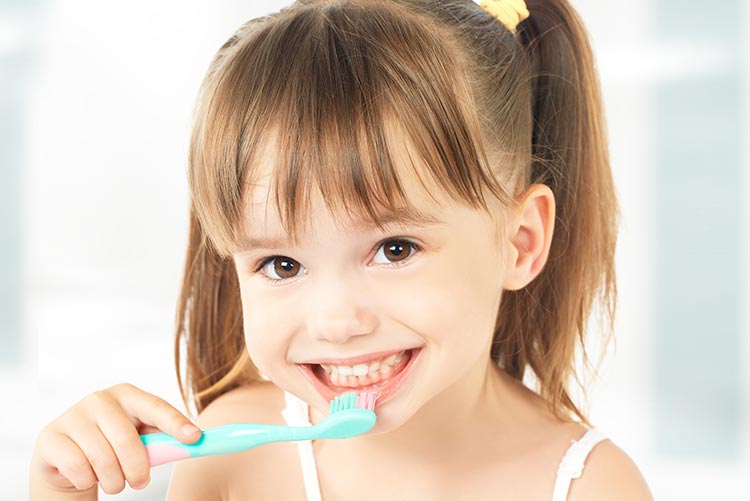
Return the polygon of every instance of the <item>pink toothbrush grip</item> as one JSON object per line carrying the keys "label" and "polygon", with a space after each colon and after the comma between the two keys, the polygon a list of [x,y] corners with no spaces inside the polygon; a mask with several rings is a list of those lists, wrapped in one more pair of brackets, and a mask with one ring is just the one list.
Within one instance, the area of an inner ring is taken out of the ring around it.
{"label": "pink toothbrush grip", "polygon": [[190,454],[184,449],[178,446],[163,444],[154,444],[146,446],[150,464],[152,467],[167,463],[189,458]]}

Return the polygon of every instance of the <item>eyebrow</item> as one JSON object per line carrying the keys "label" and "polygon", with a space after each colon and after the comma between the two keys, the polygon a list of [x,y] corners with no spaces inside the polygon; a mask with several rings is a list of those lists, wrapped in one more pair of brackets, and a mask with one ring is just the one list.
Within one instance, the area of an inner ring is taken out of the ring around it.
{"label": "eyebrow", "polygon": [[[379,215],[380,224],[383,226],[394,226],[427,228],[445,224],[445,222],[430,214],[425,213],[409,207],[398,208],[394,211],[384,214]],[[260,248],[271,248],[290,247],[289,242],[286,238],[280,237],[263,238],[259,237],[250,237],[244,236],[238,241],[237,248],[237,252],[244,253]],[[378,226],[374,221],[362,219],[354,220],[352,225],[356,227],[363,227],[367,230],[374,230]]]}

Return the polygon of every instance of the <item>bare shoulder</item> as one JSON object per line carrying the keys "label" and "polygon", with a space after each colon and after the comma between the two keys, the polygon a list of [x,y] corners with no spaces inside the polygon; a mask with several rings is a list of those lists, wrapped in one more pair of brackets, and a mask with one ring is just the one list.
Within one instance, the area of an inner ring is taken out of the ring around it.
{"label": "bare shoulder", "polygon": [[585,467],[580,478],[572,480],[568,499],[572,501],[587,501],[605,499],[612,500],[645,501],[654,500],[653,496],[643,476],[638,467],[629,455],[612,441],[608,439],[597,444],[590,452],[585,462]]}
{"label": "bare shoulder", "polygon": [[[250,485],[259,480],[251,473],[266,470],[261,465],[268,464],[270,460],[281,447],[274,449],[275,445],[287,444],[272,444],[235,454],[212,456],[190,459],[175,463],[167,495],[167,500],[197,500],[234,498],[236,489]],[[283,391],[271,383],[261,382],[234,389],[222,395],[208,405],[198,416],[197,425],[203,429],[226,424],[247,422],[277,424],[284,424],[281,414],[284,404]]]}
{"label": "bare shoulder", "polygon": [[210,403],[200,414],[198,418],[198,425],[203,428],[231,423],[250,422],[271,422],[280,424],[283,420],[280,415],[284,405],[284,398],[283,391],[270,382],[258,382],[236,388],[222,395]]}

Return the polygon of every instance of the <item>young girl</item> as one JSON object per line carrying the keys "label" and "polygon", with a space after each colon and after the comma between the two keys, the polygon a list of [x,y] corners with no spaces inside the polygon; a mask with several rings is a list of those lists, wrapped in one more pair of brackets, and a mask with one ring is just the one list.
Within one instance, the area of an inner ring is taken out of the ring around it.
{"label": "young girl", "polygon": [[[502,0],[477,4],[469,0],[301,0],[277,13],[247,22],[221,48],[209,68],[198,100],[190,153],[191,225],[175,346],[178,374],[185,401],[195,404],[201,428],[244,422],[301,425],[320,423],[333,396],[349,391],[377,390],[376,425],[369,433],[352,439],[270,444],[241,453],[181,461],[175,466],[168,497],[175,500],[506,499],[652,499],[642,475],[628,455],[597,431],[574,402],[568,387],[594,306],[613,321],[616,296],[614,264],[618,209],[609,164],[599,87],[585,28],[567,0]],[[147,485],[149,460],[137,434],[162,430],[190,444],[201,436],[186,417],[157,397],[125,384],[91,394],[46,427],[39,435],[31,467],[32,499],[96,499],[98,483],[107,494]],[[522,384],[528,372],[538,384],[538,393]]]}

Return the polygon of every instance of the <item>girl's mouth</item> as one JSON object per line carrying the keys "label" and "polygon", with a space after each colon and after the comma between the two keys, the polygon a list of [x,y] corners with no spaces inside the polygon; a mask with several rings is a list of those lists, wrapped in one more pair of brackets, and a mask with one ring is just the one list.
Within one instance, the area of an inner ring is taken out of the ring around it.
{"label": "girl's mouth", "polygon": [[343,366],[334,366],[326,364],[298,364],[299,368],[325,400],[329,401],[341,394],[353,391],[358,392],[374,392],[378,394],[376,406],[381,405],[395,392],[410,373],[418,356],[421,352],[421,348],[412,348],[377,361],[373,361],[368,364],[358,364],[353,367]]}

